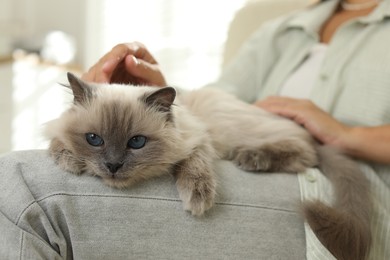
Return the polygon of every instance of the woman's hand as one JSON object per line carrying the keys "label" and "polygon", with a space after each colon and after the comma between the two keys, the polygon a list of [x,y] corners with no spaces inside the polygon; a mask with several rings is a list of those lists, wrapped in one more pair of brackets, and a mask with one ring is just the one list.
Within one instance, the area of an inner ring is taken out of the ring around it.
{"label": "woman's hand", "polygon": [[111,51],[106,54],[94,65],[87,72],[82,75],[82,79],[86,81],[100,83],[119,83],[139,85],[143,85],[166,86],[166,82],[157,62],[144,45],[138,42],[134,42],[132,43],[125,43],[116,45]]}
{"label": "woman's hand", "polygon": [[346,154],[360,159],[390,164],[390,125],[386,125],[371,127],[358,126],[354,127],[348,126],[340,122],[308,100],[297,99],[285,97],[278,97],[274,96],[261,101],[257,101],[255,105],[271,112],[291,119],[304,127],[320,142],[337,148]]}
{"label": "woman's hand", "polygon": [[335,119],[327,113],[308,100],[290,98],[286,97],[273,96],[261,101],[257,101],[255,105],[271,112],[293,120],[304,127],[318,140],[323,143],[335,146],[341,148],[343,142],[348,135],[350,128]]}

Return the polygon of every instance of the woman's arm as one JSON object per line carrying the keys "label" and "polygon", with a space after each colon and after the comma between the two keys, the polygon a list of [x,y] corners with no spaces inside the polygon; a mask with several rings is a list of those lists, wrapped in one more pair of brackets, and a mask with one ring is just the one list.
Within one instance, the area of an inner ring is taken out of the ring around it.
{"label": "woman's arm", "polygon": [[255,105],[272,112],[291,119],[304,127],[318,140],[322,143],[333,146],[339,149],[343,152],[351,156],[359,159],[383,163],[390,164],[390,125],[386,125],[371,127],[358,126],[354,127],[346,125],[340,122],[308,100],[304,100],[284,97],[270,97],[264,100],[256,102]]}
{"label": "woman's arm", "polygon": [[350,127],[350,133],[349,142],[345,144],[345,149],[348,149],[347,153],[355,157],[382,163],[390,164],[390,125],[381,125],[383,126],[369,127]]}

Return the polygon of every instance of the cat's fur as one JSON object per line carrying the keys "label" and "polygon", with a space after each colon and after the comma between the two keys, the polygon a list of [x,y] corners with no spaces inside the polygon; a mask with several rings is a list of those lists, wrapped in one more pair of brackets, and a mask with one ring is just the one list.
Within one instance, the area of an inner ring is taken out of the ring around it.
{"label": "cat's fur", "polygon": [[[178,191],[186,209],[197,215],[201,215],[213,205],[216,189],[216,180],[212,165],[213,161],[220,158],[232,160],[239,168],[249,171],[262,172],[300,172],[309,167],[319,167],[333,183],[336,197],[334,205],[331,207],[319,201],[309,201],[302,204],[303,214],[321,242],[339,259],[364,259],[368,253],[371,239],[370,226],[370,209],[371,205],[368,182],[355,163],[330,147],[321,146],[301,127],[291,121],[269,113],[258,108],[247,104],[222,91],[206,88],[181,94],[179,98],[175,99],[176,91],[172,88],[133,87],[124,85],[88,84],[68,73],[70,85],[74,95],[74,105],[57,119],[47,125],[47,134],[51,141],[49,151],[59,165],[67,171],[77,174],[86,173],[99,176],[109,185],[120,188],[129,186],[141,180],[170,172],[175,176]],[[146,137],[146,143],[140,150],[127,147],[128,140],[140,135]],[[86,133],[96,134],[105,141],[97,146],[90,145],[86,140]]]}

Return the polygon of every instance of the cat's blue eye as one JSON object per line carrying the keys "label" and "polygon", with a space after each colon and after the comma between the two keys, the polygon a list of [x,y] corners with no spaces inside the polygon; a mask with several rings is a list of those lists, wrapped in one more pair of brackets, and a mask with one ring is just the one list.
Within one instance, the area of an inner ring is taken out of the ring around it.
{"label": "cat's blue eye", "polygon": [[140,136],[135,136],[130,139],[127,144],[127,147],[130,148],[135,149],[139,149],[145,146],[147,139],[145,136],[139,135]]}
{"label": "cat's blue eye", "polygon": [[94,146],[99,146],[103,145],[104,142],[102,138],[99,136],[93,133],[88,133],[86,134],[85,134],[87,142],[91,145]]}

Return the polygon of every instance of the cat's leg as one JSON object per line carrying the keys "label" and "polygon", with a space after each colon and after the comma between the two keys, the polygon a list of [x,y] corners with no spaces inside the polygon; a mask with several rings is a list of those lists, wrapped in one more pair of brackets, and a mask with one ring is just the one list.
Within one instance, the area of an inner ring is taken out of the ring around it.
{"label": "cat's leg", "polygon": [[239,147],[231,151],[228,159],[232,160],[238,167],[246,171],[265,172],[299,172],[303,171],[307,168],[316,166],[318,164],[318,160],[316,152],[313,146],[310,144],[301,140],[295,140],[289,139],[287,140],[281,140],[268,143],[264,143],[255,147]]}
{"label": "cat's leg", "polygon": [[216,181],[212,163],[215,158],[213,149],[207,145],[203,145],[196,148],[189,158],[185,159],[176,165],[175,171],[176,183],[180,198],[181,198],[184,204],[184,209],[190,211],[193,215],[200,216],[207,210],[212,207],[216,192]]}
{"label": "cat's leg", "polygon": [[49,151],[50,155],[52,156],[59,167],[68,172],[75,174],[81,174],[85,166],[85,164],[77,158],[68,150],[67,150],[62,142],[55,138],[50,142]]}

